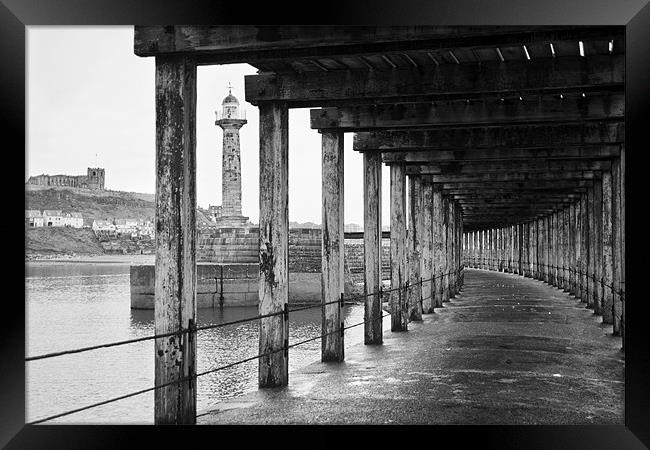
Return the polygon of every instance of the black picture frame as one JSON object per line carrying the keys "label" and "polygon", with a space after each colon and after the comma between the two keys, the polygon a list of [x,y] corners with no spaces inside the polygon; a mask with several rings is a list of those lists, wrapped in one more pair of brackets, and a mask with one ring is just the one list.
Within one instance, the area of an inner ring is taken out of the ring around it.
{"label": "black picture frame", "polygon": [[[32,25],[130,25],[191,24],[327,24],[350,25],[370,24],[395,25],[429,24],[442,25],[624,25],[626,29],[626,139],[627,155],[626,222],[628,271],[626,278],[626,317],[625,426],[440,426],[396,432],[390,427],[352,427],[348,430],[368,434],[394,434],[403,445],[415,445],[423,441],[431,445],[452,445],[457,448],[473,442],[482,448],[599,449],[621,449],[650,447],[650,340],[646,331],[647,304],[642,291],[642,264],[634,263],[637,258],[649,254],[643,246],[646,183],[642,172],[650,136],[650,8],[646,0],[504,0],[497,2],[482,0],[441,0],[422,2],[414,0],[344,1],[247,4],[242,2],[161,0],[132,1],[124,0],[51,0],[2,0],[0,7],[0,93],[7,176],[5,185],[18,183],[18,170],[8,170],[11,156],[25,146],[25,27]],[[196,427],[24,425],[25,400],[24,303],[19,303],[21,288],[17,287],[19,276],[6,273],[8,283],[19,295],[6,295],[3,306],[16,308],[10,314],[6,308],[0,338],[3,348],[0,375],[0,444],[9,448],[90,448],[191,446],[196,438],[206,439],[208,445],[228,445],[228,437],[242,443],[256,437],[283,445],[316,442],[317,433],[332,440],[330,445],[340,445],[339,431],[328,427],[293,427],[290,433],[281,427]],[[6,241],[18,241],[7,236],[21,232],[19,219],[11,220],[11,213],[4,234]],[[5,211],[22,214],[18,196],[10,193],[6,198],[17,202]],[[13,262],[23,250],[18,243],[4,258]],[[12,263],[5,269],[18,271],[19,264]]]}

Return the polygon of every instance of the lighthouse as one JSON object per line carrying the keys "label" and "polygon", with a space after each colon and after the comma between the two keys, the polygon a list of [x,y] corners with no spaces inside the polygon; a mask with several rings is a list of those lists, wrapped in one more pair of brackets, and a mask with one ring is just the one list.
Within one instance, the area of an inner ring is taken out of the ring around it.
{"label": "lighthouse", "polygon": [[216,125],[222,128],[223,132],[222,161],[222,202],[220,216],[215,219],[220,226],[231,227],[245,226],[249,218],[242,215],[241,166],[239,129],[247,123],[244,110],[240,108],[239,102],[236,97],[232,95],[232,87],[229,85],[229,94],[223,99],[221,111],[216,111]]}

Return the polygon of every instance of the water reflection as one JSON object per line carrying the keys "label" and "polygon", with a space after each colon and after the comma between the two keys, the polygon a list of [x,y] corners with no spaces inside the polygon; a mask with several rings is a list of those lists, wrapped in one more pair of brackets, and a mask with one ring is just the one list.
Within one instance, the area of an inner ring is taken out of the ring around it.
{"label": "water reflection", "polygon": [[[72,263],[60,264],[31,264],[26,264],[26,355],[33,355],[150,335],[154,334],[154,314],[152,310],[130,310],[129,265]],[[153,340],[139,343],[26,363],[27,417],[28,421],[153,386],[154,360]],[[199,331],[197,338],[197,372],[202,372],[253,356],[258,353],[258,321]],[[200,377],[197,382],[197,409],[201,411],[221,400],[257,389],[257,359],[222,371]],[[145,394],[58,419],[58,423],[153,423],[153,392]],[[320,335],[320,308],[290,313],[289,334],[290,344]],[[258,315],[257,307],[198,309],[197,326],[228,322]],[[320,359],[320,339],[289,350],[289,371]],[[363,321],[363,305],[345,306],[343,313],[346,325]],[[346,331],[346,346],[363,341],[363,326]]]}

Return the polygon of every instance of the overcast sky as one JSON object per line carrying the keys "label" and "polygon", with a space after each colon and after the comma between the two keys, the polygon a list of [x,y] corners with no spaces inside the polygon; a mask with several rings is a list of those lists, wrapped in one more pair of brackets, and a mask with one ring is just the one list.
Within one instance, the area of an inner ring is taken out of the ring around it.
{"label": "overcast sky", "polygon": [[[133,52],[133,27],[100,26],[28,26],[27,32],[27,142],[25,178],[42,173],[78,175],[85,174],[87,167],[105,167],[107,189],[147,193],[155,192],[155,115],[154,58],[138,58]],[[214,124],[215,112],[228,92],[228,83],[232,83],[234,94],[246,110],[248,123],[241,129],[242,211],[254,222],[258,222],[259,194],[259,158],[258,109],[244,100],[244,75],[256,74],[256,69],[246,64],[199,66],[198,72],[197,137],[197,203],[206,209],[210,204],[221,204],[221,164],[222,130]],[[317,131],[309,129],[309,109],[290,109],[289,121],[289,221],[321,223],[321,138]],[[362,156],[352,150],[352,133],[345,134],[345,223],[363,224]],[[383,166],[382,223],[389,225],[389,171]]]}

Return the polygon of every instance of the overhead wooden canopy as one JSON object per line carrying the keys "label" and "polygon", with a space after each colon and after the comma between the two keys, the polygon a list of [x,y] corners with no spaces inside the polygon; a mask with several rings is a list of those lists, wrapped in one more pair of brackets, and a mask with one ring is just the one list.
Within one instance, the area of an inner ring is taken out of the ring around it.
{"label": "overhead wooden canopy", "polygon": [[552,211],[578,197],[620,154],[624,141],[625,27],[616,26],[412,26],[406,27],[356,26],[136,26],[135,31],[135,53],[141,56],[171,57],[182,54],[199,64],[249,63],[258,69],[258,75],[245,76],[246,100],[256,105],[280,103],[289,107],[319,107],[311,111],[312,129],[354,132],[354,151],[381,153],[384,164],[405,164],[408,175],[438,184],[445,194],[454,197],[461,206],[465,230],[521,222]]}

